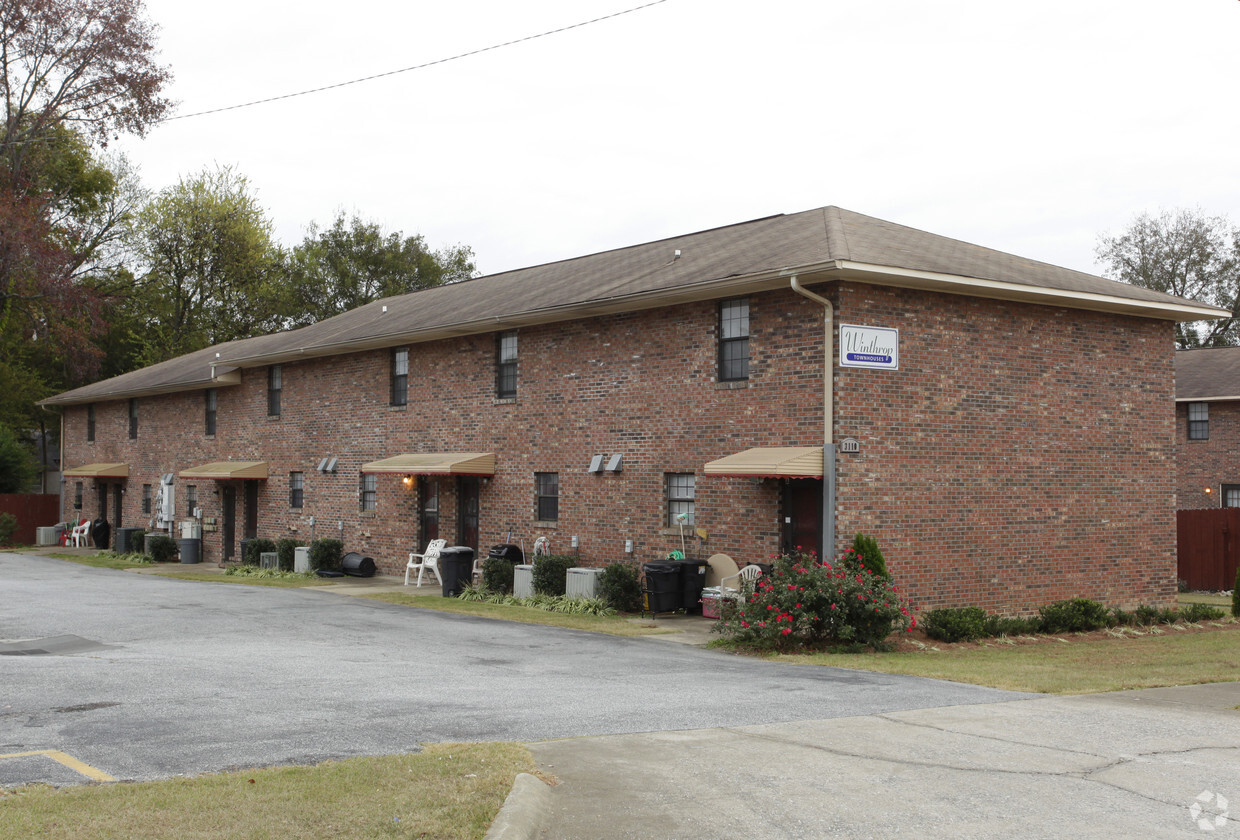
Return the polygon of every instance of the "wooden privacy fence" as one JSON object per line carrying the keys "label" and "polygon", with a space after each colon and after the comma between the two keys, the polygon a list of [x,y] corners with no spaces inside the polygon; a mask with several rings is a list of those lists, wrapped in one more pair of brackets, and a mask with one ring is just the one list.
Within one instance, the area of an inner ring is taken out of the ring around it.
{"label": "wooden privacy fence", "polygon": [[14,544],[34,544],[36,539],[36,528],[55,525],[59,520],[59,496],[54,494],[0,494],[0,513],[10,513],[17,518],[17,528],[11,539]]}
{"label": "wooden privacy fence", "polygon": [[1177,512],[1178,577],[1185,582],[1191,590],[1229,590],[1234,586],[1240,559],[1240,507],[1197,510],[1181,510]]}

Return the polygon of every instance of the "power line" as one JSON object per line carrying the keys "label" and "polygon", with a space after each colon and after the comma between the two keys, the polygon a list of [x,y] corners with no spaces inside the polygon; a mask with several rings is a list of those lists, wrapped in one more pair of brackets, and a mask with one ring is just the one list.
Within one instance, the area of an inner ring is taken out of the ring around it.
{"label": "power line", "polygon": [[312,94],[326,91],[438,65],[576,29],[642,10],[668,1],[666,0],[653,0],[648,3],[592,19],[535,34],[412,66],[311,89],[193,113],[165,118],[162,122],[167,122],[229,111]]}

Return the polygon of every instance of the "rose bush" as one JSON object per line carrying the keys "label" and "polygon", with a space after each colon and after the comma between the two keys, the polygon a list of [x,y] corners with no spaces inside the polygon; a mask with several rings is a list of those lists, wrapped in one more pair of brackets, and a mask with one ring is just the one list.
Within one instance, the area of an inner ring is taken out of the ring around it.
{"label": "rose bush", "polygon": [[727,638],[743,644],[770,650],[819,649],[833,644],[862,645],[881,650],[891,632],[910,630],[916,625],[909,606],[889,580],[873,573],[856,553],[850,549],[830,563],[820,562],[812,553],[798,552],[773,558],[772,574],[758,578],[752,592],[745,593],[741,600],[725,603],[715,630]]}

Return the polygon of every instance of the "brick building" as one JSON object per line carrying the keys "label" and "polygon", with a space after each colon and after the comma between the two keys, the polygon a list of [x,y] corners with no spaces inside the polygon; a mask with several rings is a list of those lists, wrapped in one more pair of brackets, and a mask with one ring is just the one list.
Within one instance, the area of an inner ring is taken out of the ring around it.
{"label": "brick building", "polygon": [[408,550],[436,535],[474,547],[547,536],[555,552],[578,551],[584,564],[657,559],[686,540],[689,550],[756,561],[789,546],[847,545],[857,530],[877,536],[894,575],[921,608],[969,604],[1016,612],[1076,594],[1126,606],[1168,602],[1175,590],[1174,384],[1172,323],[1221,315],[1212,307],[963,243],[829,206],[725,227],[385,299],[300,330],[227,343],[53,397],[44,404],[63,407],[66,517],[79,495],[86,513],[104,512],[113,524],[146,525],[165,501],[175,520],[200,507],[208,562],[233,557],[241,537],[336,537],[398,574]]}
{"label": "brick building", "polygon": [[1224,507],[1240,507],[1240,346],[1176,351],[1175,357],[1176,391],[1177,505],[1178,509],[1200,509]]}

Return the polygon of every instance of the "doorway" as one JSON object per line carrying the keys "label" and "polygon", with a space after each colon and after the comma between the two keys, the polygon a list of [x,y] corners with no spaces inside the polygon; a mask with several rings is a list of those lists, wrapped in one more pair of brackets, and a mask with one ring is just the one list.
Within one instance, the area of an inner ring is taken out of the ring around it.
{"label": "doorway", "polygon": [[422,475],[417,478],[418,497],[419,535],[422,547],[430,541],[439,538],[439,483],[437,478]]}
{"label": "doorway", "polygon": [[115,534],[118,529],[122,527],[122,511],[123,489],[121,484],[114,484],[112,487],[114,520],[112,523],[112,533]]}
{"label": "doorway", "polygon": [[258,483],[254,481],[247,481],[243,483],[244,493],[244,539],[248,540],[257,538],[258,504]]}
{"label": "doorway", "polygon": [[232,485],[224,485],[221,489],[222,519],[222,560],[227,561],[233,558],[235,553],[236,519],[236,488]]}
{"label": "doorway", "polygon": [[821,516],[822,512],[823,480],[819,479],[785,479],[782,483],[781,516],[782,529],[781,548],[784,553],[796,552],[798,546],[804,551],[814,551],[823,560]]}
{"label": "doorway", "polygon": [[458,516],[457,539],[458,545],[469,546],[477,551],[478,547],[479,505],[480,483],[478,477],[462,476],[458,478],[458,489],[457,510]]}

